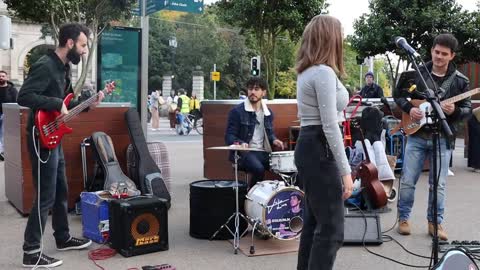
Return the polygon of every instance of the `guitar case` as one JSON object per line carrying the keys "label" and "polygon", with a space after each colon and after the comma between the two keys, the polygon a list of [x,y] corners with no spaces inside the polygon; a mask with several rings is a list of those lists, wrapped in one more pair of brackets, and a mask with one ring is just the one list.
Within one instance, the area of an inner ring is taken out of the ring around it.
{"label": "guitar case", "polygon": [[[160,170],[162,174],[163,180],[172,197],[171,182],[171,171],[168,153],[168,149],[163,142],[147,142],[147,146],[150,154],[153,159]],[[133,175],[136,171],[136,158],[131,143],[127,148],[127,174],[132,180],[134,177]]]}
{"label": "guitar case", "polygon": [[[89,140],[95,160],[95,166],[93,175],[89,182],[85,184],[88,191],[98,191],[102,181],[103,183],[103,190],[109,191],[112,195],[125,193],[129,196],[135,196],[140,195],[140,191],[136,187],[134,182],[124,174],[118,162],[112,140],[110,136],[103,132],[94,132],[91,136]],[[103,175],[99,182],[98,175]]]}
{"label": "guitar case", "polygon": [[132,174],[132,178],[143,194],[154,195],[160,198],[167,200],[167,205],[169,209],[171,205],[171,196],[165,184],[163,177],[159,168],[151,156],[145,138],[141,125],[141,122],[138,113],[135,108],[131,108],[125,113],[125,117],[136,161],[137,161],[136,167]]}

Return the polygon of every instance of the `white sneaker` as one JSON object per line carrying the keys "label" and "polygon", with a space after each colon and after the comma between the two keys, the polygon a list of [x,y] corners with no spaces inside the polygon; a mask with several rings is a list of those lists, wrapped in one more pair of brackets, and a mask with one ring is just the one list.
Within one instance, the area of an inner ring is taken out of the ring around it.
{"label": "white sneaker", "polygon": [[452,172],[449,168],[448,172],[448,176],[454,176],[453,170]]}

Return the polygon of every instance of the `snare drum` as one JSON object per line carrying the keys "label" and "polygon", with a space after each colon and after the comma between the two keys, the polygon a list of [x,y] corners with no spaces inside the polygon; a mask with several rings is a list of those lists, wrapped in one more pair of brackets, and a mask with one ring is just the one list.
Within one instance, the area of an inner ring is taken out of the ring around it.
{"label": "snare drum", "polygon": [[300,236],[302,230],[303,224],[304,193],[299,189],[295,187],[287,187],[284,182],[275,180],[276,181],[268,180],[257,183],[253,188],[251,188],[246,197],[245,204],[245,211],[248,216],[253,219],[259,221],[259,226],[261,230],[280,240],[289,240],[294,239]]}
{"label": "snare drum", "polygon": [[290,173],[297,172],[297,169],[294,162],[294,151],[277,151],[279,152],[274,152],[270,153],[270,167],[273,172],[280,173]]}

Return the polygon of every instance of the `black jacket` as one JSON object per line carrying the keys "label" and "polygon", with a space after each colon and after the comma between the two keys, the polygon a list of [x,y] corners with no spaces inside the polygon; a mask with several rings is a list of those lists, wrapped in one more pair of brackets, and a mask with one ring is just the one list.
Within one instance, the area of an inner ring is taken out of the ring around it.
{"label": "black jacket", "polygon": [[[29,132],[33,125],[33,121],[35,112],[40,109],[51,111],[60,111],[62,107],[64,97],[69,93],[73,93],[70,76],[70,67],[68,64],[64,64],[55,52],[51,51],[46,55],[42,56],[39,60],[32,65],[27,78],[23,84],[19,92],[17,101],[19,105],[29,107],[31,111],[27,128]],[[79,100],[72,100],[68,107],[69,110],[79,104]]]}
{"label": "black jacket", "polygon": [[[443,100],[456,96],[469,90],[469,79],[459,72],[456,72],[456,68],[454,64],[450,62],[446,75],[441,78],[432,75],[436,84],[439,89],[439,95],[441,100]],[[469,97],[455,103],[455,110],[452,115],[446,116],[453,133],[456,131],[455,124],[464,119],[471,114],[471,101]],[[407,96],[413,99],[425,99],[417,93],[408,93],[405,89],[401,89],[397,86],[393,95],[396,103],[404,112],[409,113],[413,105],[407,100]],[[428,78],[428,73],[431,73],[432,67],[433,66],[432,62],[428,62],[425,66],[419,66],[420,70],[424,78]],[[449,89],[442,90],[440,87],[442,85],[443,81],[450,77],[455,71],[456,73],[455,77]],[[415,83],[419,92],[425,91],[425,88],[418,74],[415,74]]]}
{"label": "black jacket", "polygon": [[374,83],[371,84],[373,85],[366,85],[361,89],[360,94],[362,97],[363,98],[380,98],[384,97],[383,90],[381,87]]}
{"label": "black jacket", "polygon": [[15,103],[17,100],[18,91],[17,90],[13,84],[9,81],[7,81],[7,86],[5,87],[0,87],[0,97],[0,114],[3,114],[3,109],[1,105],[1,104],[6,103]]}

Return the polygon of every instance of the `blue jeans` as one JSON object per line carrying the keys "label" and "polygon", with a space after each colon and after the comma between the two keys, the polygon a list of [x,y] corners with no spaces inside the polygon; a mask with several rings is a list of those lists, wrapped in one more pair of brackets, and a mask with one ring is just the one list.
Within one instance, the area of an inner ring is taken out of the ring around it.
{"label": "blue jeans", "polygon": [[[406,145],[401,179],[400,194],[398,205],[399,220],[408,220],[414,201],[415,186],[422,171],[425,159],[429,158],[430,162],[429,179],[429,191],[427,217],[428,222],[433,222],[433,210],[432,206],[433,194],[433,162],[432,158],[433,142],[431,139],[425,139],[414,135],[409,137]],[[445,205],[445,188],[451,154],[451,149],[448,149],[446,140],[442,137],[440,141],[441,152],[440,156],[437,149],[437,172],[441,168],[439,175],[438,187],[437,196],[437,210],[438,208],[437,223],[442,224]]]}
{"label": "blue jeans", "polygon": [[[40,192],[38,195],[38,183],[37,176],[38,160],[33,145],[31,135],[27,133],[27,139],[28,147],[32,164],[32,172],[36,196],[30,213],[24,235],[23,251],[27,253],[33,253],[40,250],[41,236],[45,228],[48,215],[50,210],[52,210],[52,226],[54,231],[53,235],[57,243],[64,243],[70,238],[67,211],[68,189],[65,172],[65,161],[63,151],[61,145],[51,150],[50,157],[47,149],[42,148],[40,152],[40,156],[42,160],[49,160],[44,164],[40,162]],[[40,196],[40,207],[38,207],[38,196]],[[41,225],[42,233],[40,230],[39,215],[41,220]]]}
{"label": "blue jeans", "polygon": [[240,154],[241,156],[238,162],[239,169],[247,172],[252,175],[251,180],[249,184],[249,188],[253,187],[257,183],[263,181],[265,172],[267,170],[269,170],[269,154],[265,152],[259,152],[251,151],[253,152],[248,152],[244,154]]}
{"label": "blue jeans", "polygon": [[178,113],[176,116],[177,120],[177,124],[176,128],[177,130],[177,134],[182,135],[186,135],[190,133],[190,128],[187,122],[186,121],[186,114],[182,113]]}

